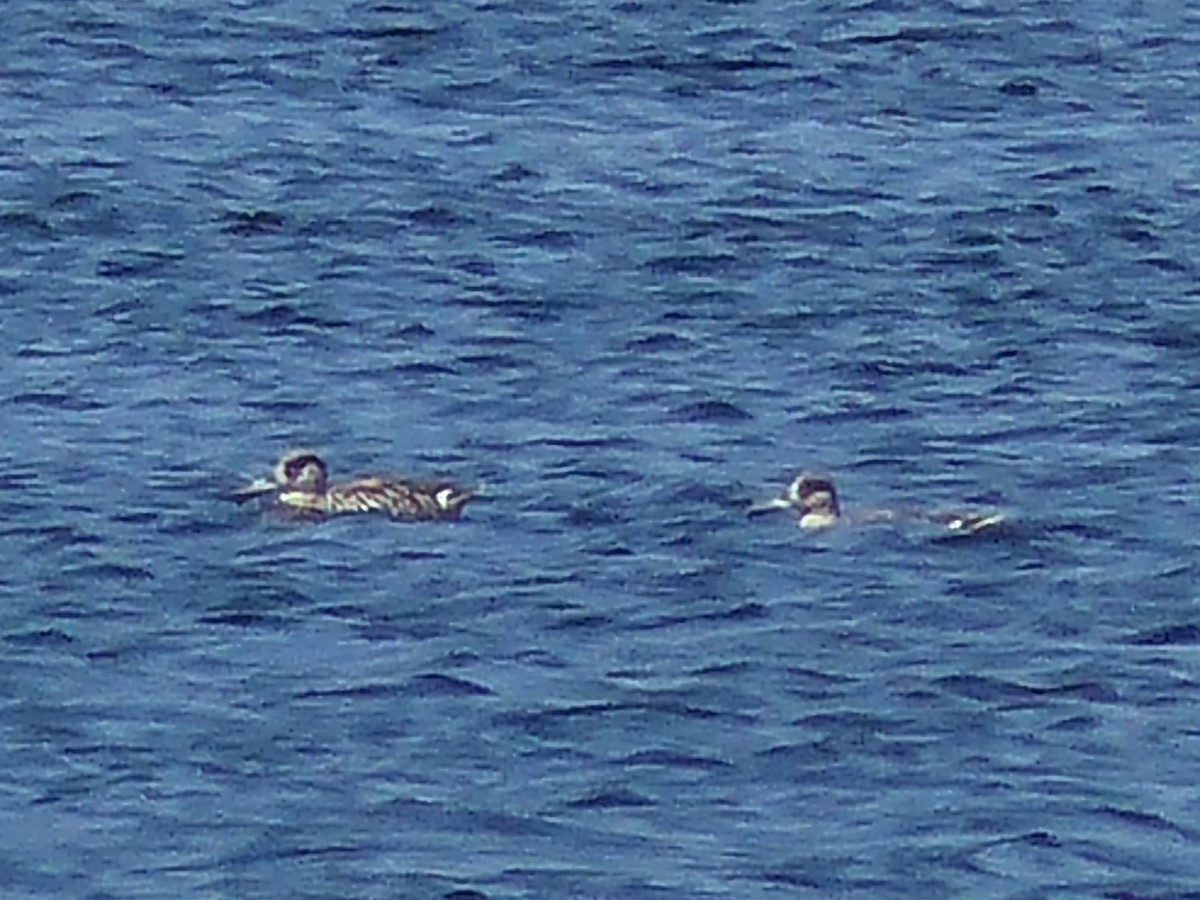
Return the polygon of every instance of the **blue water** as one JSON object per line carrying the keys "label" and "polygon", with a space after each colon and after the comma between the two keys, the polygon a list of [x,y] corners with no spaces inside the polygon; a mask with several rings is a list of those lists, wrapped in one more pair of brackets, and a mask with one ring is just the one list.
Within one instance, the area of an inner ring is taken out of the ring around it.
{"label": "blue water", "polygon": [[[1200,159],[1196,152],[1200,16],[1190,3],[900,2],[490,3],[332,2],[143,3],[10,0],[5,9],[0,100],[0,504],[0,879],[5,897],[579,898],[1182,898],[1200,891],[1200,630],[1196,466],[1200,437]],[[410,527],[362,516],[291,528],[220,499],[297,444],[322,450],[337,476],[379,471],[451,477],[486,490],[458,524]],[[899,503],[1004,509],[1009,524],[972,540],[878,527],[803,534],[784,518],[746,520],[743,509],[806,467],[833,473],[849,508]]]}

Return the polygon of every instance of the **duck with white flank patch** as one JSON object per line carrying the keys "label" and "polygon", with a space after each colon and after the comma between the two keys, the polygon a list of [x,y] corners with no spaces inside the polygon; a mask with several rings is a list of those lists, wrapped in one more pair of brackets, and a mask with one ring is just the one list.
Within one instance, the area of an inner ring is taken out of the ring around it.
{"label": "duck with white flank patch", "polygon": [[880,509],[849,517],[842,513],[835,487],[831,479],[805,472],[794,479],[782,495],[754,503],[748,510],[748,515],[781,510],[791,510],[798,514],[798,527],[808,530],[828,528],[843,522],[868,523],[908,520],[938,525],[955,532],[974,533],[1003,521],[1002,514]]}

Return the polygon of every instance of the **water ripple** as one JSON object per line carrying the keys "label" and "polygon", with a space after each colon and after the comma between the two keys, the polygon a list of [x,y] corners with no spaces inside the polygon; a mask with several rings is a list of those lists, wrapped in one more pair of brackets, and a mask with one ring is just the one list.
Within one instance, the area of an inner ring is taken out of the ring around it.
{"label": "water ripple", "polygon": [[[776,4],[392,4],[50,4],[16,0],[7,7],[0,220],[3,566],[0,643],[7,795],[0,869],[13,894],[66,897],[143,895],[718,898],[779,896],[1186,896],[1198,881],[1189,774],[1196,770],[1195,452],[1200,430],[1194,314],[1196,17],[1181,3],[998,11],[975,4]],[[341,474],[388,471],[481,484],[484,497],[446,528],[397,525],[363,516],[296,524],[222,499],[290,446],[320,447]],[[971,540],[888,526],[805,533],[787,518],[746,520],[745,506],[807,468],[832,473],[847,507],[1001,508],[1007,526]]]}

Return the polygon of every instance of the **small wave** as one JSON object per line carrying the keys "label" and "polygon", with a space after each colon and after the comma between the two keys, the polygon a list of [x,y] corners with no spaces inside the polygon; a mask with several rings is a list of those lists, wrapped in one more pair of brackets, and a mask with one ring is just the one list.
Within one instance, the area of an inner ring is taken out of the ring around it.
{"label": "small wave", "polygon": [[328,689],[317,689],[302,691],[295,694],[295,699],[301,700],[318,699],[367,699],[395,697],[405,693],[403,686],[397,683],[373,682],[354,686]]}
{"label": "small wave", "polygon": [[608,791],[602,791],[568,802],[568,806],[576,808],[593,809],[602,809],[655,806],[655,802],[644,795],[628,789],[616,789]]}
{"label": "small wave", "polygon": [[705,254],[698,253],[672,255],[659,257],[648,262],[642,267],[654,274],[710,276],[726,273],[737,265],[739,261],[737,255],[730,253],[717,253]]}
{"label": "small wave", "polygon": [[624,767],[661,767],[675,769],[721,770],[731,768],[731,764],[721,759],[667,750],[645,750],[636,752],[620,760],[620,765]]}
{"label": "small wave", "polygon": [[344,321],[317,317],[300,311],[290,303],[275,303],[251,311],[237,314],[238,319],[245,323],[275,330],[299,327],[322,329],[341,328],[348,324]]}
{"label": "small wave", "polygon": [[672,411],[672,417],[680,421],[703,423],[708,422],[730,422],[747,421],[754,419],[752,415],[732,402],[720,400],[705,400],[679,407]]}
{"label": "small wave", "polygon": [[20,405],[28,405],[77,412],[93,411],[107,409],[108,405],[74,393],[44,392],[26,392],[14,396],[10,402]]}
{"label": "small wave", "polygon": [[404,693],[413,696],[429,697],[438,696],[487,696],[493,693],[489,688],[476,682],[439,673],[425,673],[417,676],[410,680]]}
{"label": "small wave", "polygon": [[1040,697],[1058,695],[1085,700],[1090,702],[1111,703],[1120,701],[1120,694],[1109,685],[1094,681],[1076,682],[1045,687],[1031,686],[996,678],[971,675],[954,675],[939,679],[934,683],[955,695],[983,702],[1009,702],[1027,700]]}
{"label": "small wave", "polygon": [[253,210],[251,211],[231,211],[224,216],[225,223],[222,229],[224,233],[240,236],[248,236],[277,233],[283,229],[285,221],[281,213],[269,210]]}
{"label": "small wave", "polygon": [[1200,644],[1200,625],[1190,623],[1174,624],[1136,632],[1127,639],[1126,643],[1137,646],[1187,646]]}

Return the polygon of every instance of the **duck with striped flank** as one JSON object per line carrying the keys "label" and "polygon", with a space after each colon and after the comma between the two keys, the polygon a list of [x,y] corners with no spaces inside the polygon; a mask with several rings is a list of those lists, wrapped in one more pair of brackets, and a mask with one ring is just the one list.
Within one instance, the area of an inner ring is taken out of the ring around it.
{"label": "duck with striped flank", "polygon": [[424,482],[392,477],[367,477],[336,485],[328,485],[328,466],[318,454],[305,450],[293,450],[282,456],[269,477],[261,478],[230,494],[229,498],[239,503],[270,496],[280,509],[303,518],[323,518],[328,515],[363,513],[381,513],[399,521],[432,521],[457,519],[466,503],[476,496],[476,492],[459,487],[447,481]]}

